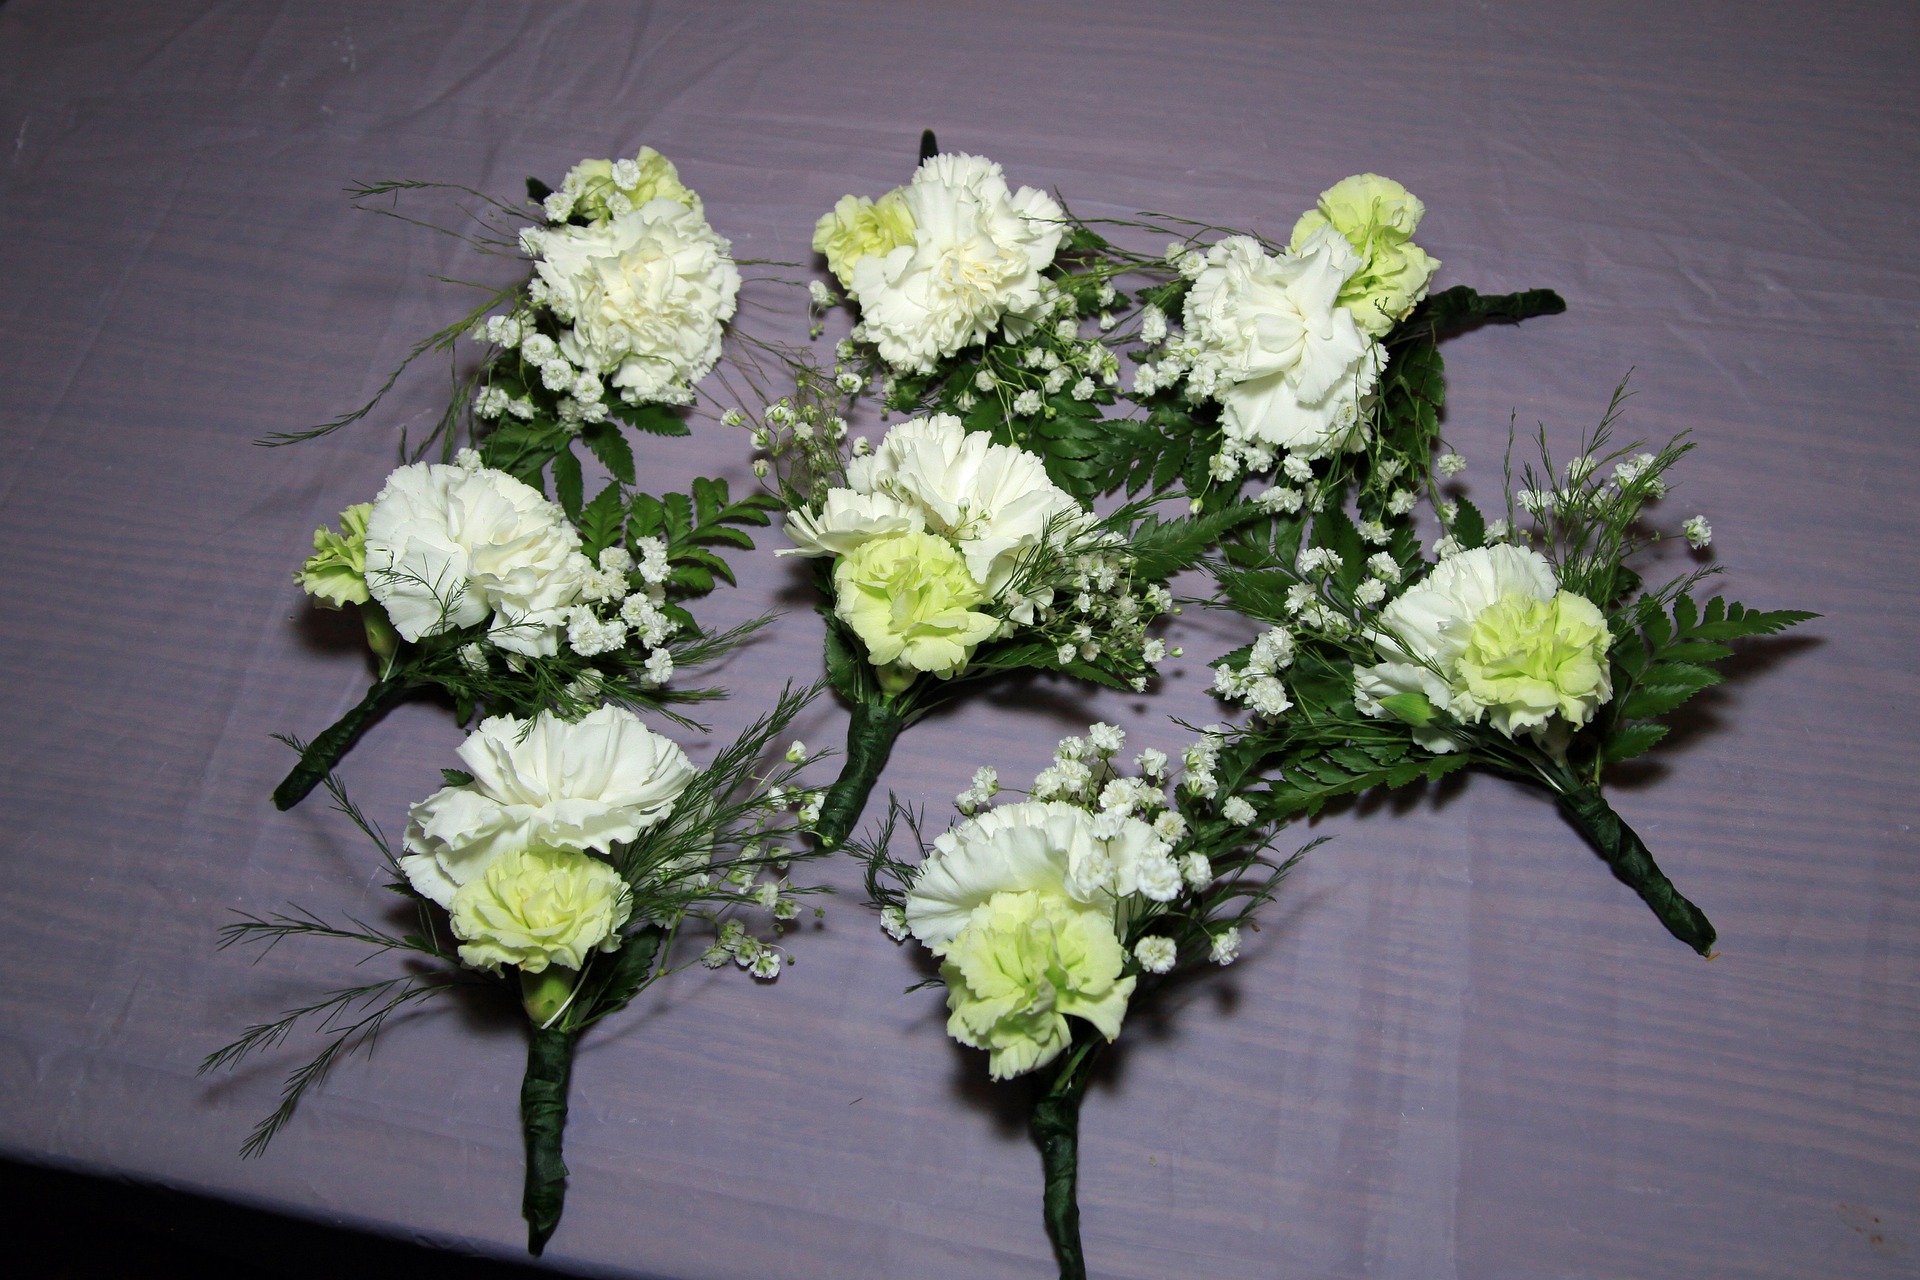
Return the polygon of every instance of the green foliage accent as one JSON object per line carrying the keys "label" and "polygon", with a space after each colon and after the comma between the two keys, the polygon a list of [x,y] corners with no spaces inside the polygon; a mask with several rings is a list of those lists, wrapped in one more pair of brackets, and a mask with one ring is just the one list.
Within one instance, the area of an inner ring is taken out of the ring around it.
{"label": "green foliage accent", "polygon": [[1075,225],[1064,238],[1063,256],[1080,255],[1093,255],[1112,247],[1107,239],[1083,225]]}
{"label": "green foliage accent", "polygon": [[570,437],[558,425],[513,421],[501,424],[480,442],[478,450],[485,465],[503,471],[544,492],[541,476],[550,461],[567,450]]}
{"label": "green foliage accent", "polygon": [[1218,575],[1217,580],[1224,595],[1237,611],[1257,620],[1274,623],[1285,617],[1284,599],[1288,589],[1300,580],[1291,571],[1274,567],[1224,571]]}
{"label": "green foliage accent", "polygon": [[1381,442],[1389,452],[1415,460],[1424,468],[1440,438],[1439,420],[1444,404],[1444,362],[1431,333],[1417,330],[1394,351],[1380,384]]}
{"label": "green foliage accent", "polygon": [[582,541],[582,551],[590,559],[597,559],[600,552],[620,542],[626,518],[626,507],[619,484],[610,482],[591,502],[586,504],[575,519]]}
{"label": "green foliage accent", "polygon": [[1215,548],[1227,533],[1264,517],[1265,513],[1250,503],[1241,503],[1196,517],[1162,521],[1153,512],[1143,515],[1127,533],[1130,553],[1134,556],[1134,574],[1138,577],[1158,581],[1200,564],[1208,552]]}
{"label": "green foliage accent", "polygon": [[982,646],[971,658],[968,669],[972,673],[1039,669],[1057,671],[1109,688],[1131,692],[1130,678],[1096,664],[1077,659],[1061,663],[1055,646],[1044,642],[1015,641]]}
{"label": "green foliage accent", "polygon": [[1381,787],[1396,789],[1422,781],[1435,781],[1471,763],[1471,757],[1463,752],[1436,754],[1414,745],[1409,739],[1399,736],[1356,741],[1340,747],[1302,746],[1268,765],[1276,771],[1269,779],[1262,812],[1276,819],[1317,813],[1329,800]]}
{"label": "green foliage accent", "polygon": [[1046,402],[1055,411],[1052,417],[1041,416],[1033,420],[1020,444],[1040,456],[1053,483],[1085,504],[1102,491],[1094,482],[1102,473],[1101,456],[1110,437],[1110,425],[1100,418],[1100,405],[1091,401],[1075,401],[1064,391]]}
{"label": "green foliage accent", "polygon": [[[579,459],[569,450],[562,450],[551,459],[555,498],[572,522],[580,521],[584,500],[584,475]],[[536,476],[532,482],[538,487]]]}
{"label": "green foliage accent", "polygon": [[1611,764],[1637,757],[1653,747],[1670,732],[1668,726],[1642,723],[1629,726],[1612,735],[1605,744],[1601,755],[1602,763]]}
{"label": "green foliage accent", "polygon": [[606,468],[610,475],[623,484],[632,485],[636,479],[634,457],[631,447],[616,425],[609,419],[583,428],[581,439]]}
{"label": "green foliage accent", "polygon": [[838,693],[857,707],[878,694],[872,688],[865,654],[857,639],[829,608],[821,607],[818,611],[825,621],[825,662],[828,684]]}
{"label": "green foliage accent", "polygon": [[1174,393],[1149,400],[1145,420],[1114,419],[1102,423],[1098,452],[1088,459],[1093,468],[1085,482],[1096,493],[1120,491],[1130,496],[1144,492],[1155,495],[1171,491],[1177,482],[1188,494],[1203,495],[1209,484],[1208,466],[1222,439],[1215,406],[1190,406]]}
{"label": "green foliage accent", "polygon": [[441,772],[444,785],[448,787],[457,787],[469,785],[474,780],[472,775],[462,770],[446,768],[442,768]]}
{"label": "green foliage accent", "polygon": [[1669,714],[1695,695],[1725,679],[1712,665],[1735,652],[1724,641],[1775,634],[1819,615],[1799,610],[1759,611],[1716,596],[1702,608],[1686,591],[1692,580],[1682,580],[1663,591],[1642,596],[1613,620],[1614,640],[1610,653],[1614,694],[1599,745],[1600,762],[1611,763],[1641,755],[1666,736],[1666,727],[1644,723]]}
{"label": "green foliage accent", "polygon": [[602,961],[583,974],[576,1003],[589,1010],[598,1018],[625,1007],[644,987],[661,974],[656,963],[661,956],[668,935],[658,926],[642,925],[623,934],[621,946],[608,961]]}
{"label": "green foliage accent", "polygon": [[[578,520],[584,496],[583,463],[573,448],[576,437],[618,482],[631,485],[637,479],[633,452],[618,423],[664,437],[688,436],[690,429],[680,417],[661,405],[628,406],[616,400],[608,402],[609,419],[582,427],[577,436],[542,412],[529,421],[504,420],[479,439],[477,447],[483,462],[545,492],[542,475],[551,468],[555,499],[572,517]],[[511,395],[529,395],[538,407],[546,396],[544,389],[531,389],[496,364],[492,384]]]}
{"label": "green foliage accent", "polygon": [[1448,532],[1465,551],[1482,547],[1486,544],[1486,523],[1482,514],[1474,504],[1463,496],[1456,499],[1456,511]]}
{"label": "green foliage accent", "polygon": [[689,494],[635,495],[629,506],[626,526],[628,538],[657,537],[666,542],[670,566],[669,594],[682,599],[711,592],[717,578],[733,585],[735,573],[723,558],[707,548],[717,545],[751,551],[753,538],[737,526],[764,527],[770,524],[770,513],[782,507],[778,496],[758,492],[734,501],[724,479],[695,478]]}
{"label": "green foliage accent", "polygon": [[1342,597],[1349,599],[1365,575],[1365,562],[1369,550],[1351,519],[1340,507],[1330,506],[1313,519],[1311,546],[1332,550],[1341,557],[1340,565],[1331,578]]}
{"label": "green foliage accent", "polygon": [[684,419],[665,406],[655,403],[631,405],[617,399],[607,401],[610,417],[643,432],[664,437],[682,437],[690,434],[690,428]]}

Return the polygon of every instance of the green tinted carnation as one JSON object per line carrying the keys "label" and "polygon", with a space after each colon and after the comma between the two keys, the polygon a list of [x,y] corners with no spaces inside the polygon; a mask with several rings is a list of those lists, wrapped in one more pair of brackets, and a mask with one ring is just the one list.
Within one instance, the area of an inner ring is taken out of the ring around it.
{"label": "green tinted carnation", "polygon": [[1069,1015],[1090,1021],[1109,1041],[1117,1036],[1136,978],[1120,978],[1125,956],[1107,913],[1058,895],[1032,890],[998,893],[974,909],[967,926],[945,946],[941,975],[949,990],[949,1034],[963,1044],[989,1051],[989,1075],[1000,1080],[1033,1070],[1057,1057],[1070,1043]]}
{"label": "green tinted carnation", "polygon": [[699,197],[682,183],[673,163],[650,147],[643,146],[634,160],[639,179],[631,185],[623,186],[618,182],[613,162],[603,159],[583,160],[569,172],[562,189],[574,195],[572,212],[593,222],[603,222],[613,215],[608,203],[616,193],[624,198],[628,208],[638,208],[654,199],[670,199],[697,213],[703,211]]}
{"label": "green tinted carnation", "polygon": [[1302,215],[1291,234],[1290,251],[1299,252],[1311,234],[1328,225],[1340,233],[1363,259],[1363,264],[1341,289],[1337,301],[1351,311],[1358,326],[1372,337],[1382,337],[1426,296],[1428,283],[1440,264],[1410,240],[1424,214],[1424,204],[1395,181],[1371,173],[1348,177],[1322,193],[1315,208]]}
{"label": "green tinted carnation", "polygon": [[339,608],[349,604],[365,604],[370,598],[365,578],[365,543],[367,523],[372,503],[352,505],[341,513],[339,534],[323,526],[315,531],[313,538],[314,553],[295,574],[295,579],[306,592],[328,607]]}
{"label": "green tinted carnation", "polygon": [[458,954],[465,965],[497,972],[502,964],[516,965],[528,973],[539,973],[551,964],[579,970],[594,950],[613,951],[620,945],[619,931],[630,915],[631,903],[625,884],[611,866],[579,852],[532,847],[504,855],[490,865],[485,874],[459,887],[449,907],[453,932],[463,941]]}
{"label": "green tinted carnation", "polygon": [[929,534],[909,531],[868,540],[835,564],[835,614],[858,634],[875,665],[903,670],[910,681],[912,673],[927,672],[946,677],[965,667],[974,647],[994,633],[998,620],[973,608],[987,599],[984,587],[971,576],[960,553],[949,542]]}
{"label": "green tinted carnation", "polygon": [[883,195],[878,201],[852,195],[844,196],[817,222],[811,247],[825,256],[829,268],[844,287],[851,287],[854,264],[867,256],[884,256],[900,245],[913,243],[917,224],[900,188]]}
{"label": "green tinted carnation", "polygon": [[1458,662],[1458,682],[1474,700],[1484,705],[1494,726],[1507,733],[1543,727],[1556,712],[1575,727],[1585,724],[1612,693],[1606,654],[1612,640],[1603,614],[1586,598],[1563,590],[1546,602],[1519,591],[1502,597],[1475,618]]}

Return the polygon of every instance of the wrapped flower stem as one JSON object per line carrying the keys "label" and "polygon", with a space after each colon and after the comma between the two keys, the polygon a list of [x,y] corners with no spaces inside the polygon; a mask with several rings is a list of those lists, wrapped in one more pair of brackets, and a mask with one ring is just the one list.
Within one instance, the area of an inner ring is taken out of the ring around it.
{"label": "wrapped flower stem", "polygon": [[557,1226],[563,1209],[567,1171],[562,1156],[563,1134],[567,1119],[567,1095],[576,1035],[571,1029],[533,1028],[530,1037],[526,1070],[521,1089],[521,1109],[525,1146],[525,1178],[522,1213],[528,1224],[528,1253],[538,1257]]}
{"label": "wrapped flower stem", "polygon": [[1043,1216],[1059,1264],[1061,1280],[1085,1280],[1086,1270],[1081,1246],[1077,1194],[1079,1107],[1102,1041],[1081,1031],[1076,1034],[1076,1044],[1044,1089],[1036,1091],[1028,1126],[1041,1155],[1044,1179]]}
{"label": "wrapped flower stem", "polygon": [[388,676],[375,681],[361,701],[300,750],[300,760],[274,791],[272,798],[277,809],[284,811],[299,803],[330,773],[368,725],[398,701],[413,684],[405,676]]}
{"label": "wrapped flower stem", "polygon": [[827,792],[815,830],[825,848],[837,847],[850,833],[888,759],[894,742],[910,721],[890,699],[881,694],[874,699],[855,699],[847,734],[846,762],[839,777]]}
{"label": "wrapped flower stem", "polygon": [[1702,956],[1709,956],[1717,934],[1704,913],[1675,888],[1654,860],[1646,845],[1609,804],[1597,785],[1571,785],[1556,791],[1561,809],[1600,854],[1620,880],[1633,889],[1644,900],[1667,930]]}

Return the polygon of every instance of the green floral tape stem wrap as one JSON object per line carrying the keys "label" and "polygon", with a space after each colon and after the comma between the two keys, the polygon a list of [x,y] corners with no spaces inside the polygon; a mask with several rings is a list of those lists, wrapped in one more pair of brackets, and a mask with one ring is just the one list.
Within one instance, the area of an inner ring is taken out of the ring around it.
{"label": "green floral tape stem wrap", "polygon": [[834,847],[843,842],[856,823],[872,789],[889,756],[894,741],[907,724],[907,718],[897,712],[891,704],[880,701],[854,700],[847,736],[846,763],[823,802],[816,830],[824,847]]}
{"label": "green floral tape stem wrap", "polygon": [[1077,1033],[1076,1043],[1047,1087],[1036,1096],[1030,1115],[1030,1132],[1040,1152],[1044,1177],[1043,1218],[1058,1261],[1060,1280],[1084,1280],[1087,1274],[1081,1243],[1077,1197],[1077,1175],[1079,1108],[1098,1048],[1097,1039],[1081,1039]]}
{"label": "green floral tape stem wrap", "polygon": [[528,1223],[528,1252],[539,1257],[562,1215],[568,1171],[562,1157],[562,1140],[567,1118],[567,1094],[576,1033],[569,1030],[532,1028],[526,1071],[521,1092],[521,1107],[526,1155],[523,1214]]}
{"label": "green floral tape stem wrap", "polygon": [[277,808],[283,811],[290,809],[308,794],[323,780],[367,726],[408,690],[410,683],[406,678],[396,676],[376,681],[358,704],[312,741],[303,752],[297,765],[275,790],[273,800]]}
{"label": "green floral tape stem wrap", "polygon": [[1703,956],[1708,955],[1718,934],[1703,912],[1680,893],[1655,862],[1646,845],[1609,805],[1597,786],[1582,786],[1560,792],[1558,799],[1565,812],[1612,868],[1618,878],[1636,891],[1673,935]]}

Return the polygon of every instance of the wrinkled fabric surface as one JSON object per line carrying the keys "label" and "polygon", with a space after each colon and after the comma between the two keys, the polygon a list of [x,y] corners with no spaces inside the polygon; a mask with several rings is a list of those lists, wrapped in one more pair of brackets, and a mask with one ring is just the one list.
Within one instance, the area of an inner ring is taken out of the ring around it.
{"label": "wrinkled fabric surface", "polygon": [[[222,923],[294,904],[331,917],[391,915],[371,848],[321,797],[280,815],[266,797],[291,760],[270,733],[314,734],[359,698],[369,674],[353,622],[310,608],[290,579],[317,525],[376,493],[404,430],[418,437],[445,402],[445,364],[420,366],[366,422],[289,450],[250,443],[358,406],[412,344],[469,305],[440,275],[499,283],[512,265],[349,205],[352,181],[419,177],[516,197],[524,178],[652,145],[673,159],[739,257],[808,263],[812,221],[838,198],[904,182],[923,126],[1092,217],[1159,209],[1281,238],[1320,191],[1351,172],[1390,174],[1428,204],[1418,241],[1445,264],[1435,285],[1559,289],[1568,313],[1450,340],[1448,440],[1469,458],[1466,493],[1497,494],[1510,423],[1569,447],[1632,368],[1628,438],[1693,433],[1667,517],[1707,514],[1736,599],[1826,614],[1791,640],[1752,646],[1647,767],[1622,773],[1613,800],[1722,934],[1711,963],[1673,941],[1538,795],[1484,776],[1331,814],[1282,838],[1335,837],[1297,871],[1232,969],[1141,1008],[1083,1104],[1081,1203],[1090,1270],[1101,1277],[1865,1276],[1910,1274],[1920,1260],[1920,862],[1913,829],[1920,283],[1911,248],[1920,193],[1920,15],[1893,4],[1258,4],[446,3],[423,5],[12,0],[0,8],[0,633],[7,729],[0,742],[0,1153],[511,1257],[523,1243],[516,1102],[526,1042],[511,1006],[451,1002],[406,1018],[313,1094],[262,1160],[236,1154],[306,1040],[211,1078],[194,1067],[247,1025],[381,967],[342,945],[287,943],[258,962],[214,946]],[[693,968],[583,1039],[573,1079],[568,1209],[546,1260],[581,1273],[675,1277],[1027,1277],[1051,1274],[1022,1086],[989,1086],[982,1056],[947,1041],[938,991],[901,992],[927,971],[861,908],[857,867],[820,870],[840,891],[776,985]],[[903,736],[880,788],[940,813],[983,762],[1021,783],[1062,735],[1104,718],[1165,749],[1217,715],[1204,660],[1251,638],[1246,624],[1190,607],[1168,635],[1187,652],[1151,696],[1120,697],[1042,681],[989,692]],[[803,568],[773,557],[774,534],[699,611],[715,625],[786,609],[762,641],[721,670],[711,738],[681,736],[697,763],[821,659]],[[394,835],[463,736],[443,706],[412,701],[375,725],[341,770],[356,800]],[[746,440],[705,421],[692,439],[640,441],[649,488],[708,473],[751,484]],[[805,341],[801,303],[751,268],[741,322],[763,336]],[[822,700],[796,729],[810,744],[835,744],[847,711]],[[422,193],[399,211],[446,222],[454,197]]]}

